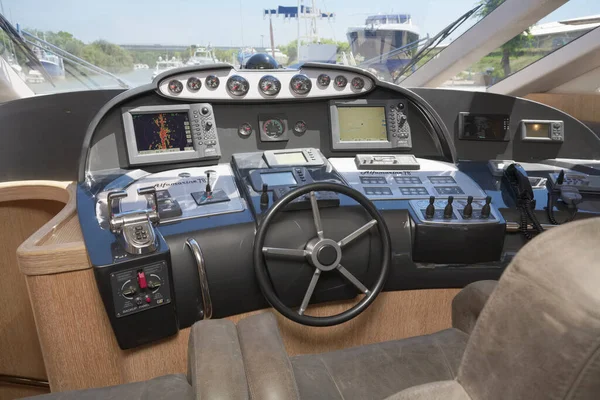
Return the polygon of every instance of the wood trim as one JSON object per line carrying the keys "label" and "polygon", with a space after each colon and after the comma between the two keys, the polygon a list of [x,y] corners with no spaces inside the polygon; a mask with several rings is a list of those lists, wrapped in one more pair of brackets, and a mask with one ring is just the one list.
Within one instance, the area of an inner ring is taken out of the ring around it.
{"label": "wood trim", "polygon": [[[161,375],[186,372],[188,339],[190,328],[183,329],[175,336],[130,350],[121,350],[117,344],[97,288],[92,269],[86,269],[64,273],[48,275],[27,276],[27,283],[32,302],[48,376],[52,391],[63,391],[120,384],[150,379]],[[390,292],[380,294],[377,300],[361,315],[348,323],[334,327],[318,328],[302,326],[287,320],[276,313],[285,346],[290,355],[322,352],[431,333],[451,326],[451,301],[459,289],[437,289],[429,290]],[[312,316],[336,313],[350,305],[350,301],[311,306],[308,311]],[[234,322],[263,310],[250,313],[229,317]]]}
{"label": "wood trim", "polygon": [[36,275],[57,273],[90,268],[87,253],[80,230],[78,221],[73,221],[76,217],[76,184],[71,182],[45,181],[25,181],[21,182],[9,182],[0,184],[0,200],[41,199],[59,201],[66,205],[58,214],[21,244],[17,250],[20,270],[24,275]]}
{"label": "wood trim", "polygon": [[545,93],[531,93],[524,98],[534,101],[556,108],[566,113],[583,122],[595,122],[600,123],[600,94],[567,94]]}

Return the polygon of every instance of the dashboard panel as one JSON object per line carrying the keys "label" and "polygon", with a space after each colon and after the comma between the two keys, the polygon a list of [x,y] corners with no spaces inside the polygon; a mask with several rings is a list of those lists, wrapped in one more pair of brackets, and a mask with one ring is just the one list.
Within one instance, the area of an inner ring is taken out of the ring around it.
{"label": "dashboard panel", "polygon": [[[356,68],[307,63],[299,70],[237,70],[228,65],[186,68],[162,74],[150,85],[123,93],[106,104],[89,127],[84,144],[78,184],[78,213],[88,252],[105,307],[121,348],[129,348],[166,337],[202,318],[227,316],[267,306],[254,277],[252,243],[257,227],[274,204],[294,190],[310,183],[334,183],[352,188],[372,202],[388,226],[391,235],[393,264],[385,289],[392,290],[463,286],[477,279],[496,279],[527,238],[506,233],[519,223],[518,200],[506,179],[505,166],[499,169],[497,160],[538,161],[542,166],[531,178],[546,179],[550,188],[535,187],[536,212],[544,212],[548,193],[561,194],[559,172],[565,168],[568,183],[585,172],[585,182],[594,182],[595,169],[559,161],[563,158],[597,159],[600,147],[597,137],[575,119],[555,109],[521,99],[444,90],[406,89],[381,81],[368,72]],[[322,190],[313,197],[301,196],[288,204],[267,239],[273,246],[299,250],[315,236],[311,207],[313,200],[322,210],[322,219],[329,235],[339,240],[368,221],[354,200],[342,194]],[[298,306],[311,279],[311,268],[289,268],[285,262],[277,259],[268,267],[272,282],[285,304]],[[369,233],[348,254],[344,267],[368,282],[379,259],[376,234]],[[357,291],[343,279],[325,278],[317,284],[313,302],[353,298]],[[156,274],[160,297],[147,288],[123,285],[141,274]],[[579,204],[579,215],[594,216],[598,206],[586,202]],[[587,197],[594,190],[580,190]]]}

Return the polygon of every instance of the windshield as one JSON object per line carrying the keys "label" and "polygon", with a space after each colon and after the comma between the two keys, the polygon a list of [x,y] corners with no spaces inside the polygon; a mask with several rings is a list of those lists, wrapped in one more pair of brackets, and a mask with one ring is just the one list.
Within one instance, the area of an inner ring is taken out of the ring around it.
{"label": "windshield", "polygon": [[[462,34],[477,23],[487,23],[485,17],[505,0],[429,0],[401,3],[379,0],[279,1],[275,0],[206,2],[183,0],[147,0],[143,2],[125,2],[121,0],[106,0],[102,2],[55,0],[51,2],[35,0],[4,0],[0,11],[16,31],[11,34],[23,40],[24,46],[16,46],[10,32],[3,32],[1,52],[4,74],[21,79],[31,95],[66,91],[133,87],[149,83],[159,73],[179,67],[224,62],[243,69],[246,60],[255,53],[269,53],[283,68],[300,66],[303,62],[314,61],[351,65],[366,69],[382,79],[400,84],[444,50],[448,44],[461,39]],[[526,30],[523,34],[489,54],[448,81],[443,86],[477,86],[485,88],[573,40],[590,29],[600,24],[600,20],[569,23],[579,29],[556,27],[564,20],[600,14],[600,1],[573,0]],[[26,55],[27,50],[35,55],[33,59]]]}

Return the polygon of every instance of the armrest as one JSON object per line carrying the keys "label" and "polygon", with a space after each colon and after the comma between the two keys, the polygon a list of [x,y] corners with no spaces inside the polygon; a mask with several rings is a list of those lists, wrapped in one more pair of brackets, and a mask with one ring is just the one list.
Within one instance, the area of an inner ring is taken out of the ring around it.
{"label": "armrest", "polygon": [[452,326],[468,334],[472,331],[479,316],[491,294],[497,286],[497,281],[489,280],[485,280],[472,283],[468,285],[455,296],[452,302]]}
{"label": "armrest", "polygon": [[249,399],[249,395],[243,360],[235,324],[227,320],[204,320],[194,324],[191,329],[188,345],[188,380],[192,385],[196,399],[245,400]]}
{"label": "armrest", "polygon": [[244,360],[248,384],[252,399],[298,400],[299,395],[291,363],[281,338],[275,316],[270,312],[264,312],[242,319],[237,325],[239,338]]}

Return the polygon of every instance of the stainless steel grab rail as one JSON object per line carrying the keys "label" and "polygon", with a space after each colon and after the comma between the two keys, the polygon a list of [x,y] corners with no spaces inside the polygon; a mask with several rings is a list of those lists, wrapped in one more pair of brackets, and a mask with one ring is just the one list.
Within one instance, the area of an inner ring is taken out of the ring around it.
{"label": "stainless steel grab rail", "polygon": [[186,245],[190,248],[196,261],[198,272],[200,284],[202,298],[204,311],[204,319],[208,319],[212,318],[213,310],[212,305],[212,301],[210,295],[207,277],[205,269],[205,264],[203,255],[200,247],[197,241],[191,237],[186,240]]}

